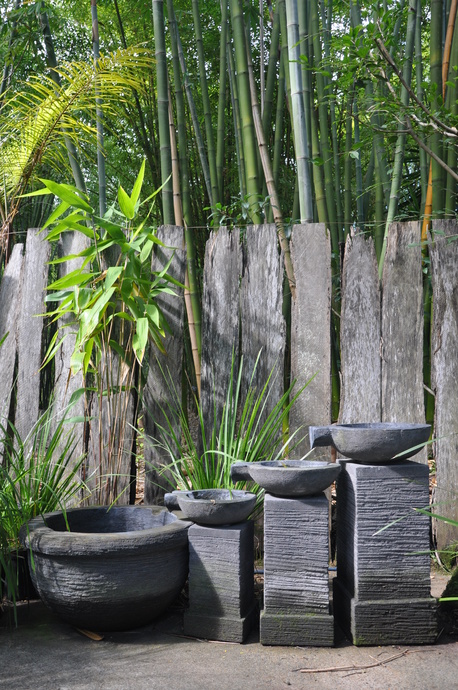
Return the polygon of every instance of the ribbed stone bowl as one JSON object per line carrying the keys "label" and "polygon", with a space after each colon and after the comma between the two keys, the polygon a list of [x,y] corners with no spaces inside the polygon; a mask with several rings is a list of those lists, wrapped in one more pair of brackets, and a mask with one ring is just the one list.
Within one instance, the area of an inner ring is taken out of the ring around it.
{"label": "ribbed stone bowl", "polygon": [[307,496],[320,494],[335,481],[341,469],[340,465],[321,461],[305,460],[294,460],[284,459],[272,461],[263,461],[248,463],[234,463],[231,468],[231,473],[233,480],[251,479],[270,493],[279,496],[288,497]]}
{"label": "ribbed stone bowl", "polygon": [[67,510],[66,517],[71,531],[68,531],[63,513],[55,512],[32,520],[21,529],[21,539],[28,550],[33,583],[44,603],[64,620],[77,627],[96,631],[125,630],[145,625],[161,614],[181,591],[188,575],[188,540],[187,531],[191,523],[179,519],[162,508],[149,506],[120,506],[115,508],[96,507]]}
{"label": "ribbed stone bowl", "polygon": [[244,521],[254,509],[256,502],[256,495],[245,491],[221,489],[204,489],[206,490],[183,491],[176,491],[173,495],[176,499],[181,510],[187,519],[201,525],[214,525],[233,524]]}
{"label": "ribbed stone bowl", "polygon": [[368,423],[366,424],[350,424],[334,425],[323,427],[310,427],[309,431],[311,447],[322,446],[333,446],[341,455],[362,464],[381,464],[402,461],[418,453],[424,443],[429,439],[431,428],[430,424],[386,423]]}

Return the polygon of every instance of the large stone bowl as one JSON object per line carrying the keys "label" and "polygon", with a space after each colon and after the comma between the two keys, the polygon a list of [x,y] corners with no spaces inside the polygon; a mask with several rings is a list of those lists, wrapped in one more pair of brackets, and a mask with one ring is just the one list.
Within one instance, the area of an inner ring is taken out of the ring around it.
{"label": "large stone bowl", "polygon": [[341,469],[339,464],[320,461],[306,460],[294,460],[284,459],[272,461],[261,461],[249,463],[234,463],[231,468],[231,475],[233,480],[251,479],[268,492],[275,495],[285,497],[302,497],[320,494],[335,481]]}
{"label": "large stone bowl", "polygon": [[256,495],[245,491],[222,489],[204,489],[206,490],[183,491],[174,492],[179,507],[187,519],[201,525],[218,525],[239,523],[246,520],[255,507],[256,501]]}
{"label": "large stone bowl", "polygon": [[21,530],[22,541],[28,550],[33,583],[44,603],[64,620],[79,628],[99,631],[124,630],[148,624],[163,612],[181,591],[188,575],[188,529],[191,523],[182,521],[162,508],[149,506],[120,506],[111,508],[97,507],[67,510],[65,515],[61,512],[50,513],[30,521]]}
{"label": "large stone bowl", "polygon": [[361,424],[351,424],[333,425],[325,427],[309,427],[309,433],[311,446],[333,446],[341,455],[361,464],[382,464],[402,461],[418,453],[422,446],[430,438],[431,426],[427,424],[390,423],[365,423]]}

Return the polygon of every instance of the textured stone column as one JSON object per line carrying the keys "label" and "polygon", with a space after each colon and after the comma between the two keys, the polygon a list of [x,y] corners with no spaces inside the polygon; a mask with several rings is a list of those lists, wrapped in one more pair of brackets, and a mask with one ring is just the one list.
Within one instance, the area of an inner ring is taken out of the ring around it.
{"label": "textured stone column", "polygon": [[334,584],[334,608],[336,620],[355,645],[426,644],[434,642],[436,635],[436,600],[430,597],[430,559],[429,552],[430,518],[414,510],[429,506],[428,466],[410,461],[388,465],[363,465],[341,460],[342,470],[337,481],[337,578]]}
{"label": "textured stone column", "polygon": [[328,523],[329,517],[329,504],[325,495],[299,498],[279,498],[266,493],[264,507],[264,609],[261,615],[260,642],[266,645],[295,645],[332,646],[334,642],[334,620],[330,612],[328,567],[329,555]]}
{"label": "textured stone column", "polygon": [[257,617],[257,607],[254,596],[254,524],[252,520],[233,525],[209,527],[194,525],[189,528],[189,607],[184,616],[184,634],[209,639],[240,643],[244,641]]}

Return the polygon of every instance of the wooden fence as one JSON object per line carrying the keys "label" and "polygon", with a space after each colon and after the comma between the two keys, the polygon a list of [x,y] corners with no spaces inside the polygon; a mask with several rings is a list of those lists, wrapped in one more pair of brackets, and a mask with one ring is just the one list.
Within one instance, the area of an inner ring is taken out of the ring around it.
{"label": "wooden fence", "polygon": [[[331,423],[331,257],[330,240],[324,224],[294,225],[290,244],[296,282],[296,296],[291,302],[289,339],[283,307],[285,286],[283,264],[274,225],[248,227],[245,231],[222,228],[212,233],[207,243],[203,275],[202,358],[202,403],[209,425],[215,408],[220,411],[230,374],[232,354],[243,355],[245,375],[249,375],[262,347],[256,382],[261,386],[274,366],[277,371],[273,398],[282,395],[286,361],[290,363],[290,374],[301,385],[314,376],[291,414],[290,429]],[[379,280],[373,240],[358,232],[347,238],[342,269],[340,333],[340,373],[341,395],[339,421],[349,423],[375,421],[424,422],[423,349],[423,302],[424,280],[420,242],[420,222],[394,223],[390,228],[383,277]],[[15,362],[17,369],[17,401],[14,419],[22,435],[28,432],[39,415],[40,362],[42,355],[42,318],[34,315],[43,313],[49,247],[33,229],[28,232],[26,246],[16,245],[0,284],[0,339],[9,331],[0,353],[0,413],[4,418],[9,414]],[[458,466],[458,243],[449,239],[458,234],[458,224],[451,221],[435,221],[435,239],[430,249],[434,312],[432,339],[432,387],[436,397],[434,457],[437,469],[436,512],[458,520]],[[162,409],[170,399],[170,387],[164,384],[163,371],[169,372],[171,385],[181,396],[185,300],[167,297],[162,304],[172,331],[167,337],[166,355],[151,353],[145,390],[144,426],[147,437],[156,438]],[[161,450],[146,443],[144,450],[148,470],[145,485],[145,501],[154,502],[162,492],[156,468],[166,461]],[[178,280],[184,283],[185,261],[182,228],[166,227],[159,230],[165,244],[176,248],[172,270]],[[56,363],[55,397],[61,410],[80,382],[68,378],[68,351]],[[457,528],[438,520],[435,525],[438,548],[458,540]],[[124,450],[121,472],[127,476],[131,474],[134,440],[131,434]],[[88,423],[81,431],[81,449],[94,447],[94,424]],[[166,262],[170,252],[162,249],[153,259],[156,268]],[[309,449],[306,437],[295,453],[299,457]],[[428,454],[424,449],[416,459],[426,463]]]}

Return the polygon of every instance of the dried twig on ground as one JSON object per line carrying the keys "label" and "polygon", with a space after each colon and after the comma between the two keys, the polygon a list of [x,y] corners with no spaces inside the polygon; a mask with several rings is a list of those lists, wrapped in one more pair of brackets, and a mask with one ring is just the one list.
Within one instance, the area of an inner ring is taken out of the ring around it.
{"label": "dried twig on ground", "polygon": [[408,654],[417,652],[434,651],[426,649],[416,650],[412,650],[408,649],[384,659],[367,664],[336,667],[330,667],[319,669],[309,669],[303,668],[294,670],[297,672],[304,673],[317,673],[340,672],[357,671],[364,670],[384,665]]}

